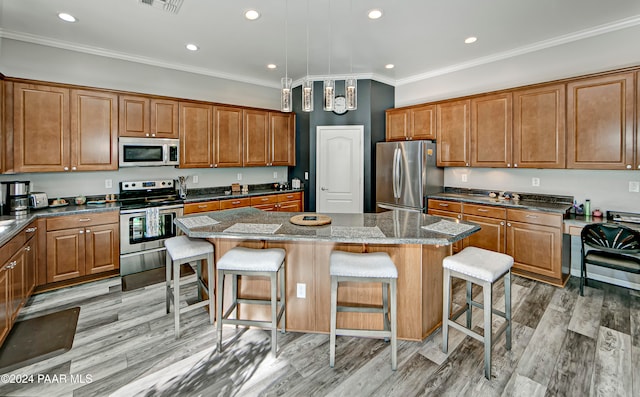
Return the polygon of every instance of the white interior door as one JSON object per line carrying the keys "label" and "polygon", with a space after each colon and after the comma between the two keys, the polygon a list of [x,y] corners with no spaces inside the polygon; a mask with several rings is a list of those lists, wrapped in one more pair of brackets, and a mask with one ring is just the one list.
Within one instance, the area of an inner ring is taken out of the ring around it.
{"label": "white interior door", "polygon": [[346,213],[363,213],[364,169],[363,147],[364,125],[356,126],[317,126],[317,153],[316,208],[317,212]]}

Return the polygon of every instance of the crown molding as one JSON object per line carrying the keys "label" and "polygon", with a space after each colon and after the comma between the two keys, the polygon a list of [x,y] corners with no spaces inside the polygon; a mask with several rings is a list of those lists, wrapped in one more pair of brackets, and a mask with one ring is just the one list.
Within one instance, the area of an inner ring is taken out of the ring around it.
{"label": "crown molding", "polygon": [[571,33],[517,48],[512,50],[502,52],[464,62],[424,73],[407,78],[397,80],[395,85],[399,86],[412,83],[474,67],[522,55],[565,44],[600,35],[640,25],[640,15],[636,15],[631,17],[626,18],[609,23]]}

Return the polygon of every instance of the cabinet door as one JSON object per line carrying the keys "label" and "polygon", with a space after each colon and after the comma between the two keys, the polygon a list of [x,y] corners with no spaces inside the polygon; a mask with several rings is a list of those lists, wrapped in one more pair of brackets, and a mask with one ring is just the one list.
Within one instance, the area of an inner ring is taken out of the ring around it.
{"label": "cabinet door", "polygon": [[71,133],[70,137],[71,153],[71,170],[85,171],[118,170],[118,96],[107,92],[80,90],[71,90]]}
{"label": "cabinet door", "polygon": [[471,246],[485,249],[497,252],[504,253],[505,251],[506,237],[506,223],[504,219],[497,219],[486,217],[467,215],[463,216],[464,220],[478,224],[481,228],[481,230],[464,239],[463,247]]}
{"label": "cabinet door", "polygon": [[270,165],[277,166],[295,166],[295,114],[291,113],[285,113],[269,112],[270,127]]}
{"label": "cabinet door", "polygon": [[215,151],[215,156],[217,160],[215,167],[241,167],[243,164],[242,152],[243,148],[242,141],[242,109],[229,107],[215,107],[214,111]]}
{"label": "cabinet door", "polygon": [[215,162],[213,137],[212,106],[206,104],[181,102],[179,106],[180,110],[180,168],[206,168],[213,167]]}
{"label": "cabinet door", "polygon": [[471,166],[478,167],[511,167],[512,113],[512,98],[511,93],[500,94],[478,97],[471,100]]}
{"label": "cabinet door", "polygon": [[470,100],[464,100],[439,104],[436,106],[437,112],[437,161],[437,166],[469,166],[469,142],[470,128],[469,124]]}
{"label": "cabinet door", "polygon": [[74,278],[85,275],[85,243],[84,228],[74,228],[47,232],[47,243],[46,247],[47,267],[47,282],[50,283]]}
{"label": "cabinet door", "polygon": [[216,211],[220,209],[220,201],[207,201],[209,202],[189,203],[184,205],[184,212],[183,210],[184,215],[205,212]]}
{"label": "cabinet door", "polygon": [[[428,214],[430,215],[449,218],[458,219],[462,219],[462,215],[460,213],[440,210],[436,209],[428,208]],[[454,253],[461,251],[463,247],[464,240],[459,240],[452,244],[452,248]]]}
{"label": "cabinet door", "polygon": [[561,271],[562,257],[561,253],[562,233],[560,228],[516,222],[507,222],[507,249],[506,253],[514,258],[514,268],[557,279],[561,278]]}
{"label": "cabinet door", "polygon": [[513,140],[513,166],[517,168],[565,168],[566,113],[565,108],[566,89],[564,84],[557,84],[537,88],[513,91],[513,115],[514,119]]}
{"label": "cabinet door", "polygon": [[250,198],[240,198],[238,199],[232,199],[220,200],[220,208],[221,210],[230,209],[234,208],[247,207],[251,205],[250,200]]}
{"label": "cabinet door", "polygon": [[634,91],[634,73],[620,73],[611,75],[580,80],[567,84],[567,168],[598,169],[633,169],[633,165]]}
{"label": "cabinet door", "polygon": [[278,209],[276,209],[280,212],[301,212],[302,208],[301,201],[297,200],[299,201],[291,201],[283,202],[278,204]]}
{"label": "cabinet door", "polygon": [[151,137],[164,138],[170,138],[175,139],[179,138],[179,103],[176,101],[164,99],[151,98],[150,103],[150,125]]}
{"label": "cabinet door", "polygon": [[25,252],[25,298],[28,298],[34,290],[36,283],[37,254],[37,239],[33,238],[27,242],[24,248]]}
{"label": "cabinet door", "polygon": [[132,137],[150,137],[150,98],[142,96],[127,96],[123,95],[119,97],[119,108],[120,112],[119,119],[119,136]]}
{"label": "cabinet door", "polygon": [[96,226],[85,229],[85,275],[93,274],[120,269],[119,268],[119,228],[118,224],[109,224]]}
{"label": "cabinet door", "polygon": [[2,343],[8,334],[10,326],[10,316],[11,318],[10,309],[10,295],[9,274],[9,270],[5,266],[0,269],[0,344]]}
{"label": "cabinet door", "polygon": [[278,204],[271,203],[269,204],[262,204],[252,205],[252,208],[254,208],[258,209],[262,211],[278,211],[278,207],[277,206]]}
{"label": "cabinet door", "polygon": [[243,162],[244,166],[265,166],[270,165],[269,136],[269,112],[265,111],[245,109],[243,112],[243,140],[244,146],[243,157]]}
{"label": "cabinet door", "polygon": [[408,109],[402,109],[398,110],[395,109],[391,110],[386,110],[386,141],[393,141],[406,140],[408,133],[408,128],[409,124],[408,119]]}
{"label": "cabinet door", "polygon": [[410,139],[431,140],[436,139],[436,105],[428,105],[426,106],[422,106],[410,109],[410,126],[409,135]]}
{"label": "cabinet door", "polygon": [[19,172],[60,172],[69,170],[70,160],[69,136],[70,132],[69,111],[69,90],[65,88],[32,84],[14,83],[13,118],[13,139],[14,171]]}
{"label": "cabinet door", "polygon": [[24,251],[20,249],[9,261],[11,266],[9,279],[11,288],[10,295],[11,298],[10,303],[10,321],[13,322],[26,296],[25,285],[25,272]]}

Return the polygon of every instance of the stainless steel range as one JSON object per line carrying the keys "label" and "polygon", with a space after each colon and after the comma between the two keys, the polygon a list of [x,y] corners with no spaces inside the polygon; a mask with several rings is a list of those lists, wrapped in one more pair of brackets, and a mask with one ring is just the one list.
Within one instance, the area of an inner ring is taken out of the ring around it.
{"label": "stainless steel range", "polygon": [[177,230],[173,220],[183,214],[183,202],[176,196],[175,180],[163,180],[137,181],[120,182],[120,190],[119,197],[121,202],[120,219],[120,263],[121,275],[125,275],[165,266],[165,252],[164,241],[168,238],[176,236]]}

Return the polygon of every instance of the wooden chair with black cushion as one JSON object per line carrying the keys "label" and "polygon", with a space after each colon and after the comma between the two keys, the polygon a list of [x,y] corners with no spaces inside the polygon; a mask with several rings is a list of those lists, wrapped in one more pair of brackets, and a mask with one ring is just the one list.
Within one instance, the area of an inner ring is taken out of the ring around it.
{"label": "wooden chair with black cushion", "polygon": [[583,288],[587,283],[587,264],[604,267],[621,271],[640,274],[640,232],[622,225],[603,223],[596,223],[585,226],[581,233],[581,253],[582,261],[581,266],[580,289],[580,295],[583,296]]}

